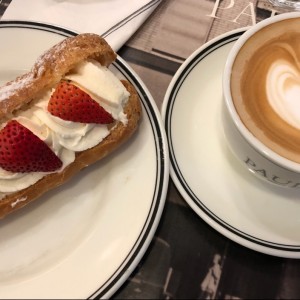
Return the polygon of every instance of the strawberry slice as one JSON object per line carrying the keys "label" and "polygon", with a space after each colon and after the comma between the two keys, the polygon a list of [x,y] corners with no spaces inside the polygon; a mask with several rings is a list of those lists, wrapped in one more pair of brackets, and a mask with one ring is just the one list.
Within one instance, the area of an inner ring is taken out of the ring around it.
{"label": "strawberry slice", "polygon": [[62,166],[62,162],[48,146],[46,143],[45,143],[28,129],[15,120],[13,120],[8,122],[4,128],[0,132],[0,165],[4,170],[16,173],[37,172],[51,172],[57,170]]}
{"label": "strawberry slice", "polygon": [[48,110],[51,114],[60,118],[64,120],[83,123],[87,123],[108,124],[114,122],[113,118],[110,113],[109,113],[86,93],[76,86],[67,81],[61,81],[56,88],[51,97],[48,104]]}

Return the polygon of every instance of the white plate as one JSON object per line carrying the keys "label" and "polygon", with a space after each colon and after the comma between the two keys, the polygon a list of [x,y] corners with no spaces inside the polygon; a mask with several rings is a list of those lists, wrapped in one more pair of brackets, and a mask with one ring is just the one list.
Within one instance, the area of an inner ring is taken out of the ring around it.
{"label": "white plate", "polygon": [[244,168],[236,159],[228,149],[223,132],[221,118],[222,94],[222,77],[223,69],[229,51],[244,30],[238,30],[224,35],[211,41],[199,49],[188,58],[178,71],[171,82],[165,97],[162,109],[162,113],[170,149],[171,176],[180,193],[196,213],[215,229],[227,237],[240,244],[257,251],[272,255],[293,258],[300,258],[300,191],[279,188],[262,182]]}
{"label": "white plate", "polygon": [[[0,298],[73,298],[110,297],[130,275],[146,250],[155,232],[164,206],[167,189],[169,170],[167,142],[158,110],[149,92],[139,78],[122,59],[118,58],[112,68],[115,73],[133,83],[139,94],[143,107],[143,117],[139,130],[132,140],[115,153],[83,171],[66,184],[25,208],[0,221]],[[0,79],[2,83],[29,69],[35,60],[43,51],[64,38],[75,34],[68,30],[44,24],[11,21],[0,23]]]}

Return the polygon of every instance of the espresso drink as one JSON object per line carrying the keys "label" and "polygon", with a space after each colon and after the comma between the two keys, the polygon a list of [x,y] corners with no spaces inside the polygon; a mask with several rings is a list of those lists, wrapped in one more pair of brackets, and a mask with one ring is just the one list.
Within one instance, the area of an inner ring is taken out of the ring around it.
{"label": "espresso drink", "polygon": [[237,56],[232,69],[231,82],[231,91],[234,104],[241,119],[244,124],[252,134],[264,144],[278,154],[290,160],[300,163],[300,18],[285,20],[267,26],[254,34],[241,49]]}

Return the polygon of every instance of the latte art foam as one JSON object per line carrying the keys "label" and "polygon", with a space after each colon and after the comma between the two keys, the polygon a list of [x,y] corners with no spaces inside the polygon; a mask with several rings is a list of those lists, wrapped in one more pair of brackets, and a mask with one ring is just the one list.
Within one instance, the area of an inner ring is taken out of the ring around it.
{"label": "latte art foam", "polygon": [[239,53],[234,63],[231,79],[231,90],[234,104],[239,115],[243,123],[255,137],[275,152],[290,160],[300,163],[300,19],[296,19],[286,20],[266,27],[254,34],[242,48]]}
{"label": "latte art foam", "polygon": [[276,113],[285,121],[296,128],[300,130],[300,75],[298,69],[287,61],[282,60],[278,60],[272,64],[268,72],[266,82],[266,92],[269,103]]}

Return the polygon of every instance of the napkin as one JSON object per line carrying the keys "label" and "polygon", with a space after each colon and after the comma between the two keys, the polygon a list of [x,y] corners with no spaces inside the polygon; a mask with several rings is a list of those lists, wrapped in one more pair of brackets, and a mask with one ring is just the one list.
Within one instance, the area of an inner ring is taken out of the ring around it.
{"label": "napkin", "polygon": [[47,23],[65,28],[80,33],[88,32],[98,34],[103,36],[115,51],[118,51],[121,46],[125,43],[155,9],[159,5],[162,0],[37,0],[13,0],[0,20],[23,20]]}

